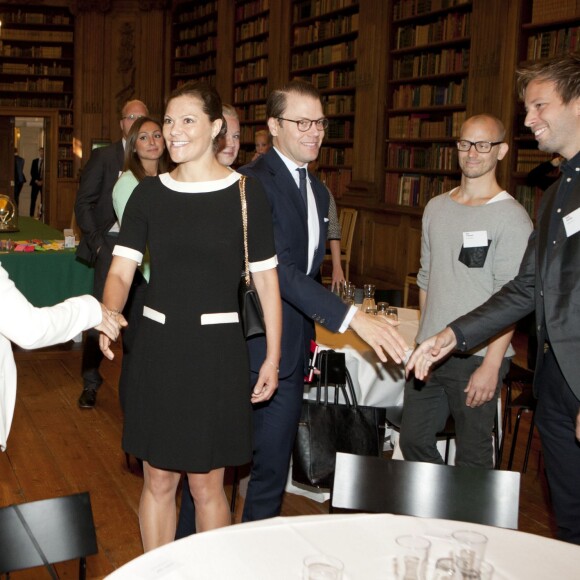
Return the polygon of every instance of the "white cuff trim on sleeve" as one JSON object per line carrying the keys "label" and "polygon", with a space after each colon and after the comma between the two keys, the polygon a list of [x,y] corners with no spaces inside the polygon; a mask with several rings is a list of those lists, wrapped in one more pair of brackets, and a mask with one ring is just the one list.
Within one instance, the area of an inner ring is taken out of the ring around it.
{"label": "white cuff trim on sleeve", "polygon": [[259,272],[268,270],[276,268],[278,263],[276,254],[269,259],[258,262],[249,262],[249,268],[250,272]]}
{"label": "white cuff trim on sleeve", "polygon": [[115,245],[112,254],[116,256],[127,258],[137,262],[138,265],[141,265],[143,260],[143,254],[131,248],[126,247],[118,245]]}

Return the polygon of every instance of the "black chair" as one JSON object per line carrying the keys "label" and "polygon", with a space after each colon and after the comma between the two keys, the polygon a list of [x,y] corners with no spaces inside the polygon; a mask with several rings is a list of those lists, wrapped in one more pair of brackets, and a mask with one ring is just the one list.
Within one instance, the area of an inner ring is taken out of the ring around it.
{"label": "black chair", "polygon": [[515,472],[450,466],[337,453],[334,481],[331,493],[331,512],[336,508],[375,513],[388,513],[463,521],[513,529],[517,529],[519,504],[520,474]]}
{"label": "black chair", "polygon": [[96,554],[98,550],[89,494],[85,492],[68,496],[14,505],[0,509],[0,574],[7,574],[11,572],[40,566],[44,566],[53,579],[58,578],[52,564],[68,560],[80,558],[79,569],[79,579],[84,580],[86,576],[86,556]]}

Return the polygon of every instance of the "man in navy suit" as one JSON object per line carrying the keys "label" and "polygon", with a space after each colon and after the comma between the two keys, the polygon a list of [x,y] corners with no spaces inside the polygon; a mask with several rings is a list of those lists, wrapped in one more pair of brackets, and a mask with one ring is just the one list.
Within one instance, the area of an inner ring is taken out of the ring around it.
{"label": "man in navy suit", "polygon": [[[241,168],[239,172],[259,179],[268,196],[272,209],[280,286],[283,303],[282,354],[279,367],[279,388],[270,401],[256,406],[254,410],[254,447],[253,464],[243,514],[243,521],[259,520],[279,515],[303,398],[303,380],[309,362],[310,342],[314,337],[314,321],[336,332],[344,332],[350,325],[376,352],[384,362],[387,354],[400,363],[407,345],[386,318],[369,316],[346,304],[315,280],[324,257],[328,225],[329,194],[327,188],[307,170],[308,163],[316,159],[328,124],[317,89],[310,84],[300,81],[293,81],[268,96],[267,107],[268,126],[273,139],[273,148],[252,163]],[[257,337],[248,341],[251,368],[254,382],[265,353],[265,337]]]}
{"label": "man in navy suit", "polygon": [[408,366],[420,380],[426,376],[432,364],[447,355],[455,348],[465,352],[535,310],[538,343],[534,390],[538,398],[535,419],[541,438],[552,503],[558,527],[558,539],[580,545],[580,356],[579,304],[580,300],[580,55],[572,53],[533,64],[518,71],[518,88],[526,109],[525,125],[531,129],[541,151],[560,154],[565,160],[560,166],[561,178],[547,189],[541,200],[536,229],[532,233],[517,276],[481,306],[453,322],[437,335],[423,341],[410,359]]}
{"label": "man in navy suit", "polygon": [[[149,114],[145,104],[138,100],[132,100],[125,104],[121,112],[120,126],[122,133],[122,139],[106,147],[94,149],[82,172],[75,205],[76,222],[83,233],[76,254],[82,260],[94,266],[94,277],[93,296],[101,301],[106,278],[112,258],[112,252],[119,229],[112,202],[112,190],[123,168],[124,162],[124,146],[129,131],[135,120]],[[88,331],[85,338],[82,363],[83,389],[78,403],[81,408],[93,408],[96,402],[96,392],[103,380],[98,370],[103,357],[98,342],[99,332]],[[140,280],[140,274],[136,274],[136,278]]]}
{"label": "man in navy suit", "polygon": [[[34,217],[37,199],[39,194],[41,195],[41,207],[42,209],[42,193],[44,169],[44,150],[41,146],[39,150],[39,157],[34,159],[31,166],[31,192],[30,211],[29,213],[30,217]],[[42,210],[39,212],[42,213]]]}

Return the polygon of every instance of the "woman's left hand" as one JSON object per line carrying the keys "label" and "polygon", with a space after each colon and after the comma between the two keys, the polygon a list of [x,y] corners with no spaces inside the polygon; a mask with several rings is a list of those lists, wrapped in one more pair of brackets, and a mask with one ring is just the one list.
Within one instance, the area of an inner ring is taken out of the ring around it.
{"label": "woman's left hand", "polygon": [[278,366],[267,360],[262,365],[259,374],[258,379],[252,390],[251,400],[252,404],[263,402],[269,400],[274,394],[278,387]]}

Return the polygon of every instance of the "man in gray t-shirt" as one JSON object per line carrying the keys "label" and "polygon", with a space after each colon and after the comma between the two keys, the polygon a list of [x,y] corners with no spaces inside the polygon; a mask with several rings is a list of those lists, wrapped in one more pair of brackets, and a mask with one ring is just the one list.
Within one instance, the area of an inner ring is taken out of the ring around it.
{"label": "man in gray t-shirt", "polygon": [[[421,265],[417,280],[420,290],[421,319],[417,343],[445,328],[449,322],[483,303],[516,275],[532,228],[530,218],[522,206],[498,185],[495,174],[496,164],[507,154],[508,146],[504,141],[505,130],[500,120],[490,115],[478,115],[470,118],[463,124],[457,146],[462,177],[460,186],[431,200],[425,208],[422,230]],[[513,332],[511,328],[471,352],[452,356],[433,369],[426,382],[411,380],[406,384],[400,444],[405,459],[438,463],[444,462],[436,446],[436,433],[442,430],[450,413],[454,416],[457,436],[456,465],[493,467],[492,432],[498,397],[513,351],[510,342]]]}

